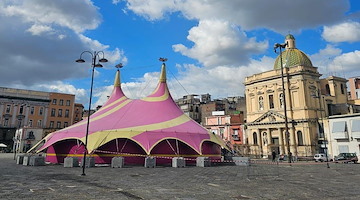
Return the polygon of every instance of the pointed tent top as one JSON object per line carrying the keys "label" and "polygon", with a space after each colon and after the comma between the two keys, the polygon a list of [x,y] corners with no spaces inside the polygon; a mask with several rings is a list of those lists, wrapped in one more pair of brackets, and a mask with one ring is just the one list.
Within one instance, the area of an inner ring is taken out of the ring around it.
{"label": "pointed tent top", "polygon": [[118,69],[115,76],[114,85],[114,87],[120,87],[121,85],[120,76],[120,72]]}
{"label": "pointed tent top", "polygon": [[160,77],[159,82],[161,83],[165,83],[166,81],[166,67],[165,62],[169,59],[160,57],[159,60],[160,61],[163,63],[162,65]]}
{"label": "pointed tent top", "polygon": [[166,66],[164,62],[162,65],[160,76],[159,81],[159,82],[164,83],[166,82]]}
{"label": "pointed tent top", "polygon": [[104,107],[109,104],[123,97],[127,98],[123,92],[121,86],[120,76],[120,72],[119,68],[121,67],[116,67],[119,69],[116,72],[115,77],[113,90],[108,100],[103,106]]}

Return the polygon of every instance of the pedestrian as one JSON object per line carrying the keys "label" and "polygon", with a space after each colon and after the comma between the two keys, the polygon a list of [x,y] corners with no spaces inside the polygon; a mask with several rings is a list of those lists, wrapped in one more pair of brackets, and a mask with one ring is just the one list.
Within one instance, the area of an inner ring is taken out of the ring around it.
{"label": "pedestrian", "polygon": [[289,152],[289,161],[291,164],[292,160],[292,152]]}
{"label": "pedestrian", "polygon": [[272,162],[275,162],[276,157],[276,153],[274,149],[272,152]]}

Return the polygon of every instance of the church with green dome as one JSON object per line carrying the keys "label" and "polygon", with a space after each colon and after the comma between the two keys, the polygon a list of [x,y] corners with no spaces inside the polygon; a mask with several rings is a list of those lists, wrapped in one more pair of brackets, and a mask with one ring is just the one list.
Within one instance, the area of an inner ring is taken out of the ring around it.
{"label": "church with green dome", "polygon": [[[247,119],[245,134],[246,138],[246,153],[253,157],[259,157],[266,158],[274,151],[278,154],[287,155],[290,151],[293,156],[302,157],[308,157],[320,152],[324,152],[324,147],[318,144],[325,140],[323,128],[327,124],[321,124],[326,120],[320,120],[329,115],[329,109],[332,104],[341,104],[347,102],[346,84],[347,80],[343,78],[331,76],[327,78],[319,79],[323,75],[318,72],[317,66],[315,68],[307,55],[296,47],[295,38],[291,33],[285,37],[285,47],[281,53],[276,59],[272,70],[252,75],[245,78],[245,88]],[[286,107],[286,116],[284,111]],[[284,125],[287,120],[287,126]],[[281,81],[283,76],[284,82]]]}

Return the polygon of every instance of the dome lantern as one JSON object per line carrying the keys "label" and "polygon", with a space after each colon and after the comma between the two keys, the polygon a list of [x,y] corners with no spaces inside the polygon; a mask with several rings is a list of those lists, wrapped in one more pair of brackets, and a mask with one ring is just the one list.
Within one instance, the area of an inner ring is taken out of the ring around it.
{"label": "dome lantern", "polygon": [[295,39],[293,35],[289,34],[285,37],[285,43],[287,43],[287,46],[285,50],[276,59],[274,65],[274,69],[281,69],[280,58],[281,55],[282,57],[283,63],[283,67],[287,67],[300,66],[308,66],[313,67],[311,60],[308,57],[305,53],[295,47]]}

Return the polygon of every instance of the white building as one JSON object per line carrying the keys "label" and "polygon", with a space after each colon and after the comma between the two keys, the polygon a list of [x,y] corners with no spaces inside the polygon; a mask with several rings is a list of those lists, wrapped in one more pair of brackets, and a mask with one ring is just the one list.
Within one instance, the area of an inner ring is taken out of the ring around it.
{"label": "white building", "polygon": [[326,129],[325,131],[327,139],[329,142],[329,157],[332,158],[340,153],[356,153],[360,161],[360,113],[355,114],[339,115],[333,116],[329,116],[328,125],[328,132]]}
{"label": "white building", "polygon": [[12,150],[16,150],[17,153],[24,153],[32,147],[41,140],[44,136],[44,129],[40,128],[31,128],[23,127],[25,128],[20,128],[16,130],[14,144],[14,149]]}

